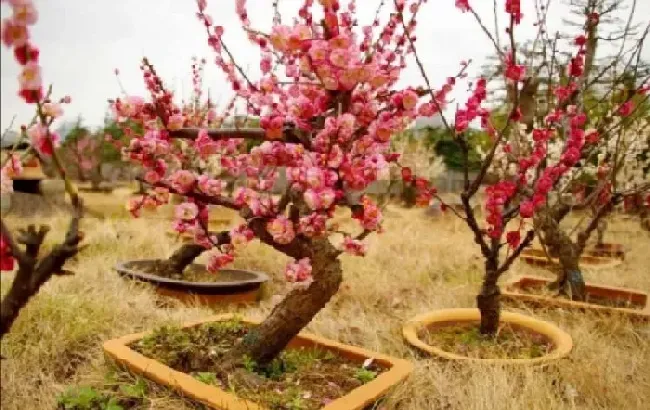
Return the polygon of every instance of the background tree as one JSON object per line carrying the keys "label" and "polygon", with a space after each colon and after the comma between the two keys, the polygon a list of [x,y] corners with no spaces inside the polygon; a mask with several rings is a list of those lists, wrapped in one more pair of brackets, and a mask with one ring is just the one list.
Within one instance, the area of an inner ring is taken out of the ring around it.
{"label": "background tree", "polygon": [[[477,303],[481,316],[481,334],[496,334],[500,313],[500,293],[498,281],[520,254],[533,240],[540,220],[548,215],[549,205],[557,192],[565,188],[566,175],[581,167],[580,161],[594,152],[602,138],[609,141],[612,131],[619,132],[633,108],[628,99],[596,122],[604,128],[587,129],[591,106],[585,105],[589,100],[585,66],[586,57],[590,52],[587,38],[598,23],[598,14],[588,14],[580,34],[572,36],[571,53],[565,60],[552,46],[549,52],[540,54],[536,61],[548,68],[547,88],[552,91],[552,99],[547,99],[544,104],[526,104],[531,81],[540,70],[534,66],[532,77],[525,63],[525,54],[519,54],[515,33],[523,18],[519,0],[505,1],[505,10],[508,21],[506,48],[501,46],[498,32],[492,34],[467,1],[456,1],[457,7],[473,16],[492,42],[503,66],[501,83],[506,85],[505,104],[495,104],[505,110],[505,120],[502,126],[496,127],[493,120],[501,117],[487,108],[488,84],[486,79],[477,80],[472,94],[463,108],[456,111],[453,129],[445,119],[447,129],[463,152],[464,189],[460,195],[464,213],[455,212],[470,228],[485,260],[485,272]],[[468,130],[470,123],[480,118],[482,128],[490,137],[490,145],[483,159],[477,176],[470,179],[469,140]],[[489,185],[485,189],[486,225],[480,224],[470,203],[491,169],[499,181]],[[540,13],[538,7],[537,38],[544,38],[546,11]],[[642,84],[631,92],[629,98],[644,98],[648,88]],[[642,37],[634,46],[630,65],[636,68]],[[582,241],[596,228],[591,222],[584,230],[577,247],[583,247]],[[418,65],[425,80],[429,84],[425,70],[418,58]],[[606,203],[616,197],[607,190]],[[598,208],[599,215],[608,210],[609,206]],[[528,110],[536,112],[532,119]],[[560,275],[558,282],[567,279]],[[430,190],[428,195],[436,195]]]}

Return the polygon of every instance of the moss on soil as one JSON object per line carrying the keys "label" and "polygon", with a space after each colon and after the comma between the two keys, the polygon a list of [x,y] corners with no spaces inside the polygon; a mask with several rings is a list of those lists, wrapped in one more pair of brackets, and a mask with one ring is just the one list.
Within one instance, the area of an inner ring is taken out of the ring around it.
{"label": "moss on soil", "polygon": [[203,383],[214,385],[224,390],[233,392],[237,396],[257,403],[271,410],[305,410],[318,409],[329,402],[343,396],[358,387],[373,380],[378,374],[385,370],[371,364],[364,369],[361,364],[339,356],[332,352],[310,348],[287,349],[268,365],[261,366],[246,357],[242,357],[242,368],[251,375],[255,383],[249,384],[238,378],[220,379],[218,368],[222,357],[239,341],[247,334],[251,327],[237,319],[211,323],[189,328],[163,327],[156,330],[150,335],[130,346],[145,356],[159,361],[176,370],[190,374]]}
{"label": "moss on soil", "polygon": [[478,322],[467,324],[445,324],[427,328],[420,331],[418,336],[426,343],[439,348],[447,352],[476,359],[531,359],[544,356],[552,350],[553,345],[546,337],[505,323],[501,324],[496,336],[481,335]]}

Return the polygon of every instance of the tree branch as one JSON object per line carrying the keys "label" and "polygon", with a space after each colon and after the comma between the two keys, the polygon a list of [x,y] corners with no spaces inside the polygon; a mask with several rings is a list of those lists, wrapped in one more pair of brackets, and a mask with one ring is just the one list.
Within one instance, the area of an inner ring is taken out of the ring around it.
{"label": "tree branch", "polygon": [[13,256],[17,261],[19,266],[18,271],[9,291],[2,300],[0,312],[0,339],[9,331],[19,313],[28,302],[53,275],[63,275],[69,273],[62,269],[68,259],[76,255],[80,250],[79,244],[84,235],[79,231],[79,222],[82,214],[80,202],[70,223],[64,241],[56,246],[42,259],[38,260],[38,253],[48,231],[50,227],[42,226],[37,230],[34,225],[30,225],[26,230],[22,230],[18,241],[26,244],[26,253],[19,249],[3,220],[0,225],[2,235],[9,244]]}
{"label": "tree branch", "polygon": [[535,230],[529,230],[523,240],[515,250],[512,254],[507,257],[502,266],[497,269],[497,274],[501,274],[507,271],[515,260],[516,260],[524,249],[530,245],[535,236]]}

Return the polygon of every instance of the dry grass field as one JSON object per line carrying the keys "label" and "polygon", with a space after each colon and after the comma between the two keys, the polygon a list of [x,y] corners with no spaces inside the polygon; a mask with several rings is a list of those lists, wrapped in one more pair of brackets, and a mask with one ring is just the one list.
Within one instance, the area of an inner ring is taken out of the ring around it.
{"label": "dry grass field", "polygon": [[[345,280],[342,290],[308,327],[312,333],[414,361],[417,368],[408,380],[392,392],[380,408],[421,410],[434,409],[484,410],[501,409],[645,409],[650,401],[650,324],[633,324],[624,318],[557,310],[531,310],[523,306],[507,306],[509,310],[520,311],[554,322],[571,334],[575,345],[570,357],[545,368],[474,365],[444,362],[423,355],[406,345],[401,336],[401,324],[415,315],[439,308],[471,307],[480,282],[482,267],[478,253],[465,226],[450,215],[428,217],[422,209],[405,210],[389,205],[384,234],[369,237],[370,251],[366,258],[343,257]],[[112,268],[117,261],[167,256],[179,243],[164,234],[170,223],[152,219],[87,219],[83,222],[88,246],[69,266],[77,275],[52,279],[25,309],[2,344],[1,406],[3,410],[54,409],[57,395],[73,384],[102,386],[110,373],[113,380],[129,380],[129,375],[117,372],[104,359],[101,346],[103,340],[161,325],[197,319],[215,313],[207,309],[181,306],[173,302],[160,300],[150,288],[121,280]],[[628,252],[623,266],[610,270],[585,270],[586,280],[650,291],[650,239],[635,221],[611,222],[612,234],[606,239],[624,244]],[[223,308],[220,312],[237,311],[253,318],[262,318],[286,288],[281,277],[286,257],[254,241],[236,262],[236,267],[264,271],[274,278],[260,306]],[[143,409],[192,409],[201,407],[166,390],[149,384]],[[53,226],[49,244],[63,236],[66,220],[58,216],[45,220]],[[545,274],[518,261],[505,279],[519,273]],[[2,292],[6,292],[13,274],[2,273]],[[8,216],[7,221],[13,228],[29,221]]]}

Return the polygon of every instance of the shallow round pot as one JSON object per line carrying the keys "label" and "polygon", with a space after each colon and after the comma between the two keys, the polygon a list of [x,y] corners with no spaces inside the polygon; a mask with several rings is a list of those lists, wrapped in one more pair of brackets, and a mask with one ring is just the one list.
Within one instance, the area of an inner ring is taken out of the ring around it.
{"label": "shallow round pot", "polygon": [[439,310],[415,317],[406,323],[403,328],[403,335],[408,343],[421,350],[444,359],[470,362],[496,364],[523,364],[527,365],[544,364],[563,358],[569,354],[573,345],[571,336],[553,324],[528,316],[512,312],[501,311],[500,321],[511,324],[516,326],[547,337],[553,344],[554,348],[547,356],[531,359],[481,359],[458,355],[424,343],[418,336],[418,331],[422,329],[433,325],[454,324],[465,322],[480,322],[480,311],[475,308],[456,308]]}
{"label": "shallow round pot", "polygon": [[241,280],[218,282],[193,282],[162,277],[138,271],[129,267],[129,263],[138,262],[153,262],[153,260],[133,260],[116,265],[115,270],[123,277],[154,285],[158,294],[165,296],[172,297],[185,303],[209,306],[216,306],[231,303],[249,303],[258,301],[261,297],[261,285],[269,280],[268,276],[262,273],[242,270],[221,270],[220,272],[237,275],[241,275]]}

